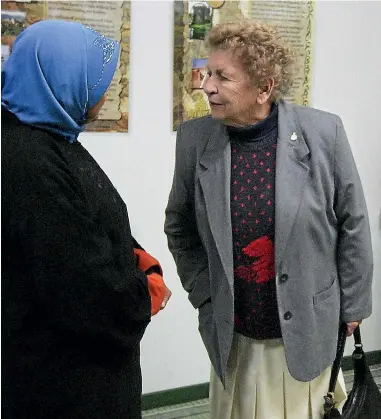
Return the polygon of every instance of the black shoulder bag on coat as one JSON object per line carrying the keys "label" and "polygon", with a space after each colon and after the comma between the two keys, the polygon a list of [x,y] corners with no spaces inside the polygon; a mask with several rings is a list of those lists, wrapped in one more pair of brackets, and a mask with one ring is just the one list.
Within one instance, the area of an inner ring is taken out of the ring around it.
{"label": "black shoulder bag on coat", "polygon": [[342,415],[335,407],[334,392],[343,356],[346,339],[347,326],[344,324],[340,327],[338,344],[337,355],[332,368],[329,390],[325,397],[324,410],[324,419],[381,419],[381,394],[372,376],[366,361],[366,358],[361,340],[360,328],[359,327],[354,331],[355,349],[352,355],[352,359],[354,371],[354,380],[353,387],[344,405]]}

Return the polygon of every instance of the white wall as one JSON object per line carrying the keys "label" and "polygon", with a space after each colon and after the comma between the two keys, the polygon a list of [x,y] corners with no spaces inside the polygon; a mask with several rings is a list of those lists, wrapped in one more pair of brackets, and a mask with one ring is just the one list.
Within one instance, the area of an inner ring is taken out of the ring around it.
{"label": "white wall", "polygon": [[[143,389],[145,393],[206,382],[209,380],[209,363],[197,330],[197,314],[191,307],[177,277],[174,264],[166,246],[166,239],[163,232],[164,212],[173,174],[175,135],[171,130],[172,112],[172,47],[173,9],[171,1],[144,1],[132,0],[131,11],[130,117],[128,134],[82,134],[81,140],[105,170],[128,205],[133,233],[140,242],[161,261],[164,268],[166,282],[173,292],[173,297],[166,309],[153,319],[142,342]],[[312,94],[312,105],[338,114],[343,118],[363,182],[370,213],[375,259],[374,314],[363,326],[366,350],[381,349],[380,321],[381,317],[381,236],[378,218],[381,207],[381,119],[381,51],[380,47],[381,37],[381,2],[319,2],[317,8]]]}

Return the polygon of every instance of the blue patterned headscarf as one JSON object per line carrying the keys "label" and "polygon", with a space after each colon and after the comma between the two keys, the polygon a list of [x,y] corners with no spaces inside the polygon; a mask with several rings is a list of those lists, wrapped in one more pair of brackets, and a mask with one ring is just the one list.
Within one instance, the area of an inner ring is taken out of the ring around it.
{"label": "blue patterned headscarf", "polygon": [[83,129],[88,110],[98,102],[108,89],[116,69],[119,55],[119,44],[82,24],[57,20],[46,20],[34,24],[23,31],[15,40],[11,54],[2,69],[2,107],[16,115],[21,122],[64,136],[69,142],[74,142]]}

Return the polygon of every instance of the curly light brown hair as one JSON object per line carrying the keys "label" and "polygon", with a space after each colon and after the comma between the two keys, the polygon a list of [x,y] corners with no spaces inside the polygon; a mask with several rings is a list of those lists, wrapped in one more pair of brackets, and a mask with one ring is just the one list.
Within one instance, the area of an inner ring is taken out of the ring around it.
{"label": "curly light brown hair", "polygon": [[245,20],[235,23],[222,23],[215,26],[209,31],[206,41],[206,45],[211,51],[216,50],[230,50],[233,54],[241,63],[244,69],[251,78],[257,87],[266,87],[270,78],[274,79],[274,86],[270,99],[274,101],[278,100],[287,93],[292,85],[296,67],[296,55],[292,48],[285,43],[278,34],[275,27],[265,24]]}

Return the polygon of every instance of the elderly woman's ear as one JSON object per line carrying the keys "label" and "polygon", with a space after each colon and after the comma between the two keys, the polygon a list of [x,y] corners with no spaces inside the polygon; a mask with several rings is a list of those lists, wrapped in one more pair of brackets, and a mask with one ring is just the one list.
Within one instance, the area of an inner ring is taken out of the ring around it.
{"label": "elderly woman's ear", "polygon": [[262,105],[269,101],[271,97],[275,83],[273,78],[269,78],[267,81],[267,85],[260,87],[259,88],[259,93],[257,98],[257,102]]}

